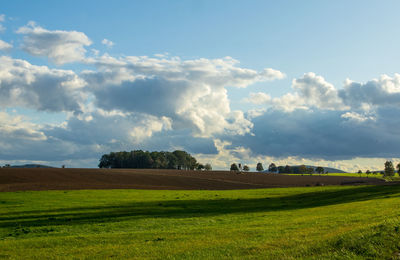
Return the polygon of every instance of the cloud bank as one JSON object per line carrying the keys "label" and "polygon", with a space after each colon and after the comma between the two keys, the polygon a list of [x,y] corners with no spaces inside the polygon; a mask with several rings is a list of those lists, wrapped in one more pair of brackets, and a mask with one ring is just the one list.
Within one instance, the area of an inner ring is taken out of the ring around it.
{"label": "cloud bank", "polygon": [[[270,68],[256,70],[241,66],[238,60],[228,57],[213,59],[183,59],[159,53],[153,57],[143,56],[114,56],[92,49],[93,57],[86,50],[93,43],[85,33],[75,31],[49,30],[31,22],[16,31],[22,38],[22,49],[30,55],[48,58],[49,66],[37,66],[28,61],[7,56],[0,56],[0,148],[0,157],[6,160],[19,160],[64,161],[69,160],[96,161],[101,154],[109,151],[138,149],[159,150],[184,149],[222,168],[232,161],[248,161],[265,158],[282,161],[289,157],[300,162],[305,158],[311,160],[348,160],[354,158],[399,158],[400,136],[396,133],[400,126],[400,74],[386,75],[364,82],[355,82],[347,79],[340,88],[324,80],[323,76],[310,72],[292,80],[291,91],[280,96],[274,96],[266,92],[250,92],[243,100],[251,109],[232,109],[228,93],[231,88],[247,88],[255,83],[279,80],[287,77],[283,72]],[[60,124],[35,123],[31,118],[9,112],[15,108],[31,109],[39,115],[46,113],[63,114],[67,119]],[[14,46],[0,39],[0,51],[10,51]],[[63,69],[63,64],[77,63],[79,69]],[[114,44],[105,38],[101,43],[109,47]],[[1,23],[5,16],[0,16]],[[52,63],[59,67],[53,68]]]}
{"label": "cloud bank", "polygon": [[17,30],[17,33],[24,35],[22,48],[31,55],[36,56],[41,56],[46,57],[56,64],[61,65],[66,63],[82,61],[85,57],[86,50],[84,47],[92,44],[91,40],[82,32],[73,31],[51,30],[44,29],[33,22],[29,22],[27,25],[22,27]]}

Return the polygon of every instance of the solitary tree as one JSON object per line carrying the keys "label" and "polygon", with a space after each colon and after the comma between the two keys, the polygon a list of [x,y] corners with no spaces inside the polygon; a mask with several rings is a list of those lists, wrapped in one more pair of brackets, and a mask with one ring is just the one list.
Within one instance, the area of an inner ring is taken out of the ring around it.
{"label": "solitary tree", "polygon": [[212,169],[212,168],[211,164],[207,163],[206,165],[205,163],[204,169],[207,171],[211,171]]}
{"label": "solitary tree", "polygon": [[397,164],[398,175],[400,176],[400,163]]}
{"label": "solitary tree", "polygon": [[315,171],[319,174],[324,173],[324,168],[319,166],[317,167],[316,167]]}
{"label": "solitary tree", "polygon": [[276,165],[273,163],[272,162],[269,166],[268,171],[271,172],[276,172],[278,170]]}
{"label": "solitary tree", "polygon": [[358,173],[360,176],[361,178],[362,171],[360,170],[359,169]]}
{"label": "solitary tree", "polygon": [[231,164],[230,169],[232,171],[239,171],[239,169],[236,163],[232,163],[234,164]]}
{"label": "solitary tree", "polygon": [[256,170],[260,172],[264,170],[262,163],[258,162],[260,163],[257,163]]}
{"label": "solitary tree", "polygon": [[249,166],[245,165],[243,167],[243,171],[247,171],[246,172],[250,171],[250,170]]}
{"label": "solitary tree", "polygon": [[392,162],[390,161],[386,161],[385,164],[384,176],[386,177],[390,177],[394,176],[395,172],[395,170]]}
{"label": "solitary tree", "polygon": [[371,174],[370,170],[367,170],[366,173],[368,179],[369,174]]}

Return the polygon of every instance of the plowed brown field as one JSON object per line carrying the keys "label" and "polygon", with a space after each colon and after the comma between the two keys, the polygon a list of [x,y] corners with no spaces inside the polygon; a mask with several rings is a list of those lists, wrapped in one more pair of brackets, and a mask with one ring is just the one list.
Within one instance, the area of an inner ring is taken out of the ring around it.
{"label": "plowed brown field", "polygon": [[198,171],[168,170],[140,169],[89,169],[29,168],[20,169],[14,168],[0,168],[0,191],[48,190],[102,189],[147,189],[184,190],[204,189],[211,190],[244,189],[279,187],[311,186],[322,185],[348,185],[371,184],[383,184],[384,180],[373,178],[363,178],[332,176],[300,176],[258,173],[250,173],[238,174],[233,172],[221,171],[202,172]]}

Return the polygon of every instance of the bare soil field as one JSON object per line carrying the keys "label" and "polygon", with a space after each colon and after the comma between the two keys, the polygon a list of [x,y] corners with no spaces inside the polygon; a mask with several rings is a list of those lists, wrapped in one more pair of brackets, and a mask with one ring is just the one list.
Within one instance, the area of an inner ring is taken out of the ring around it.
{"label": "bare soil field", "polygon": [[153,189],[176,190],[213,190],[246,189],[278,187],[289,187],[331,185],[354,185],[367,184],[376,185],[385,183],[383,180],[374,178],[364,178],[333,176],[294,176],[274,174],[256,173],[247,173],[239,174],[234,172],[224,171],[212,171],[208,172],[176,170],[134,169],[89,169],[29,168],[20,169],[14,168],[0,168],[0,191],[50,190],[104,189]]}

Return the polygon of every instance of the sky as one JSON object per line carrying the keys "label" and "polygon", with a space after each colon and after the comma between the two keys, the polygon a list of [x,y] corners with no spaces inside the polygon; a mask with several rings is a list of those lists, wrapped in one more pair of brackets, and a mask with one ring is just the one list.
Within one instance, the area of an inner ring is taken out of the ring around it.
{"label": "sky", "polygon": [[38,163],[60,167],[97,167],[101,155],[113,151],[131,150],[170,151],[183,148],[203,163],[211,163],[214,169],[228,169],[232,162],[247,164],[254,170],[256,163],[286,165],[306,164],[334,167],[349,171],[382,170],[385,160],[400,161],[400,49],[400,34],[399,1],[136,1],[13,1],[3,2],[0,8],[0,164]]}

